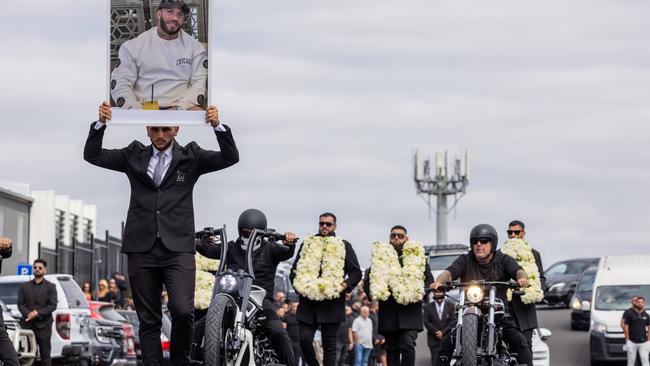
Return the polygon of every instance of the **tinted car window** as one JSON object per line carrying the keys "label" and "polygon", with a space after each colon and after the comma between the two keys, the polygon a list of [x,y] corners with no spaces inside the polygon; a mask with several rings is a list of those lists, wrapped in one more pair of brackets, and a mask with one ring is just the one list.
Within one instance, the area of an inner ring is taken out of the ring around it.
{"label": "tinted car window", "polygon": [[18,292],[23,283],[0,283],[0,299],[7,305],[16,305],[17,301]]}
{"label": "tinted car window", "polygon": [[66,296],[69,308],[88,308],[89,305],[81,289],[75,281],[68,277],[60,277],[58,279],[61,286]]}
{"label": "tinted car window", "polygon": [[596,274],[596,271],[590,271],[583,274],[578,285],[577,291],[582,292],[589,292],[593,290],[593,287]]}
{"label": "tinted car window", "polygon": [[443,255],[441,256],[435,256],[429,258],[429,266],[431,270],[443,270],[449,267],[460,255]]}
{"label": "tinted car window", "polygon": [[567,271],[567,264],[565,263],[559,263],[550,267],[545,273],[545,275],[549,276],[550,275],[561,275],[566,273]]}

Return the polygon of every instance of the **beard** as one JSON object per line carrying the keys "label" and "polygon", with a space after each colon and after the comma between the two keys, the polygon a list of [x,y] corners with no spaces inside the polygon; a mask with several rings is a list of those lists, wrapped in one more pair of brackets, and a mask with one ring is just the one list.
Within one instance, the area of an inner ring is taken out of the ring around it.
{"label": "beard", "polygon": [[162,31],[169,35],[175,35],[179,33],[182,28],[182,24],[178,24],[178,28],[177,26],[176,30],[171,30],[171,29],[167,27],[167,21],[163,20],[165,19],[160,18],[159,23],[159,25]]}

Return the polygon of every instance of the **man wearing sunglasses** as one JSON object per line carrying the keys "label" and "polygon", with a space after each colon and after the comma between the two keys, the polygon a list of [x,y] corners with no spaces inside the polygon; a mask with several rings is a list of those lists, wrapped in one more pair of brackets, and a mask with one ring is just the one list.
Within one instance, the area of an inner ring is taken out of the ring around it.
{"label": "man wearing sunglasses", "polygon": [[[488,224],[481,224],[474,227],[470,233],[470,241],[471,249],[469,253],[460,256],[444,271],[436,279],[432,287],[437,288],[447,282],[459,278],[463,282],[476,280],[497,281],[507,281],[511,279],[516,280],[520,287],[528,287],[528,275],[514,259],[497,250],[498,236],[494,227]],[[498,324],[502,329],[503,338],[513,353],[517,353],[517,360],[519,364],[532,365],[532,355],[524,335],[514,321],[510,318],[505,318]],[[444,336],[442,343],[442,354],[449,359],[454,349],[451,340],[451,331]],[[507,289],[502,286],[497,287],[496,296],[502,300],[505,305],[507,301]]]}
{"label": "man wearing sunglasses", "polygon": [[[299,336],[302,355],[304,362],[309,366],[320,366],[313,345],[314,334],[320,328],[322,338],[323,356],[323,366],[334,366],[336,362],[337,335],[340,324],[345,320],[345,293],[350,293],[362,279],[362,275],[355,251],[350,243],[344,240],[345,246],[344,280],[340,285],[341,295],[336,299],[315,301],[299,294],[299,306],[297,312],[297,317],[299,324]],[[319,215],[319,228],[317,236],[336,236],[337,220],[333,213],[327,212]],[[290,277],[292,282],[295,277],[296,266],[299,261],[302,249],[296,255]]]}
{"label": "man wearing sunglasses", "polygon": [[84,159],[94,165],[126,174],[131,188],[130,203],[124,230],[122,252],[127,254],[130,283],[136,310],[140,321],[140,338],[144,365],[162,365],[162,349],[160,341],[161,317],[160,297],[164,285],[169,297],[168,308],[172,316],[171,363],[175,365],[189,365],[193,326],[195,277],[193,187],[201,175],[226,168],[238,162],[238,151],[229,127],[220,124],[217,108],[211,105],[206,112],[206,122],[210,124],[221,151],[203,150],[195,141],[183,146],[175,140],[180,128],[165,126],[147,126],[147,133],[152,144],[146,146],[136,140],[122,149],[102,149],[102,142],[111,114],[110,105],[105,101],[99,108],[99,120],[92,123],[84,150]]}
{"label": "man wearing sunglasses", "polygon": [[24,328],[32,330],[35,336],[41,359],[41,365],[48,366],[52,364],[51,355],[51,342],[53,318],[52,314],[57,308],[58,303],[56,286],[44,278],[47,273],[47,264],[45,260],[41,259],[36,259],[33,263],[33,280],[24,283],[19,290],[17,300],[17,307],[23,317],[21,324]]}
{"label": "man wearing sunglasses", "polygon": [[[527,339],[528,345],[532,353],[532,338],[533,330],[539,327],[536,312],[536,304],[524,304],[521,300],[521,295],[514,294],[510,303],[508,304],[515,319],[519,327],[522,331]],[[525,240],[526,231],[525,230],[525,224],[519,220],[512,220],[508,226],[507,233],[509,239],[518,239]],[[546,278],[544,274],[540,253],[536,250],[531,248],[540,276],[541,287],[545,289]]]}
{"label": "man wearing sunglasses", "polygon": [[[4,322],[2,309],[0,309],[0,361],[3,361],[5,366],[19,366],[19,362],[17,356],[16,351],[12,342],[8,335],[6,327]],[[2,268],[2,258],[9,258],[12,254],[12,240],[5,237],[0,237],[0,273]]]}
{"label": "man wearing sunglasses", "polygon": [[[411,303],[407,305],[398,304],[392,294],[384,301],[379,301],[378,322],[378,333],[384,335],[388,366],[415,366],[415,348],[418,335],[423,329],[422,301]],[[401,225],[397,225],[391,228],[389,240],[397,254],[402,265],[402,253],[404,245],[409,239],[407,235],[407,229]],[[434,281],[427,261],[425,263],[424,274],[424,287],[429,288]],[[367,268],[364,285],[365,293],[370,295],[370,273],[373,268]]]}

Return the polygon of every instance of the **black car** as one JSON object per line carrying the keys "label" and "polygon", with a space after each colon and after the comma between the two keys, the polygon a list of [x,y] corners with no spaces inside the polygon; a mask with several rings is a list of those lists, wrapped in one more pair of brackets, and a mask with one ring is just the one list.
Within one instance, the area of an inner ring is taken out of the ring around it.
{"label": "black car", "polygon": [[591,267],[584,271],[578,282],[570,305],[571,311],[571,330],[588,330],[590,326],[590,304],[592,297],[594,281],[597,271],[597,267]]}
{"label": "black car", "polygon": [[562,261],[554,264],[545,271],[546,281],[546,286],[544,289],[544,303],[551,305],[559,305],[568,307],[574,292],[578,280],[583,272],[590,267],[594,267],[598,265],[599,258],[581,258]]}

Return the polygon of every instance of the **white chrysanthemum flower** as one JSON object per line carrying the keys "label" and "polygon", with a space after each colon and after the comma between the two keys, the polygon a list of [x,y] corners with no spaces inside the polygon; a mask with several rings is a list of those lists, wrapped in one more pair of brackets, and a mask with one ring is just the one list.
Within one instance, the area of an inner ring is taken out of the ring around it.
{"label": "white chrysanthemum flower", "polygon": [[345,247],[344,241],[337,237],[332,237],[310,236],[303,241],[300,258],[296,266],[296,276],[294,280],[294,287],[298,292],[309,299],[317,301],[336,298],[340,296],[341,288],[340,284],[344,281]]}
{"label": "white chrysanthemum flower", "polygon": [[[538,269],[532,250],[528,244],[528,243],[521,239],[508,239],[503,246],[502,252],[507,255],[515,259],[528,275],[530,287],[523,289],[524,293],[521,297],[522,302],[526,304],[536,303],[542,300],[544,295],[541,286],[540,275]],[[512,297],[512,291],[508,290],[508,301],[511,301]]]}
{"label": "white chrysanthemum flower", "polygon": [[426,261],[424,250],[421,244],[413,241],[408,241],[404,246],[402,252],[402,265],[400,265],[398,256],[392,245],[379,242],[373,243],[370,279],[370,290],[372,297],[380,301],[385,301],[392,295],[399,304],[405,305],[421,301],[424,294],[424,272]]}
{"label": "white chrysanthemum flower", "polygon": [[217,271],[218,269],[219,264],[219,260],[211,259],[204,256],[198,253],[196,253],[195,258],[196,267],[196,271]]}
{"label": "white chrysanthemum flower", "polygon": [[214,275],[208,272],[196,270],[196,274],[195,297],[194,296],[195,307],[199,309],[206,309],[209,307],[211,300],[214,283],[215,279]]}

